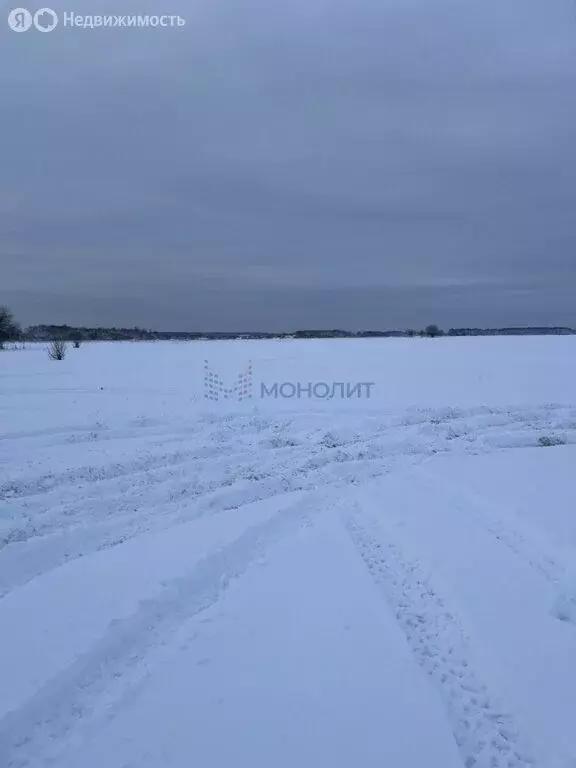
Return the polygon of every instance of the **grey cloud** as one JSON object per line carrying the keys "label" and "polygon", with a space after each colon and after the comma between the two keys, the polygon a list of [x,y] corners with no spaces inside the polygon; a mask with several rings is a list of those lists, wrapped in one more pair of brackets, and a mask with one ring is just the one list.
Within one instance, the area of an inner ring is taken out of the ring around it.
{"label": "grey cloud", "polygon": [[[0,177],[0,302],[10,300],[24,320],[115,323],[171,326],[281,328],[297,325],[376,327],[436,322],[458,325],[544,322],[576,324],[575,191],[576,79],[576,15],[572,3],[488,0],[481,3],[351,0],[299,0],[288,5],[252,0],[185,4],[180,0],[168,9],[189,18],[185,30],[62,30],[36,37],[2,32],[0,59],[4,153]],[[154,12],[154,1],[105,9],[110,13]]]}

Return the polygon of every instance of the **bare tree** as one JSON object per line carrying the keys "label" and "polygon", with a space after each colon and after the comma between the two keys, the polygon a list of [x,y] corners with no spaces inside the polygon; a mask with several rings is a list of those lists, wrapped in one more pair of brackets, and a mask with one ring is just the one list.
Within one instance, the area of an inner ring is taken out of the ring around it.
{"label": "bare tree", "polygon": [[76,349],[80,348],[83,338],[81,332],[77,330],[75,330],[69,334],[69,339],[72,343],[74,348]]}
{"label": "bare tree", "polygon": [[47,349],[47,354],[51,360],[62,360],[65,358],[67,351],[67,343],[63,340],[57,340],[52,341]]}
{"label": "bare tree", "polygon": [[21,337],[21,331],[20,326],[16,323],[10,310],[4,306],[0,306],[0,349],[3,349],[5,342],[12,341],[18,341]]}
{"label": "bare tree", "polygon": [[428,325],[425,330],[425,335],[431,338],[439,337],[443,335],[443,331],[436,325]]}

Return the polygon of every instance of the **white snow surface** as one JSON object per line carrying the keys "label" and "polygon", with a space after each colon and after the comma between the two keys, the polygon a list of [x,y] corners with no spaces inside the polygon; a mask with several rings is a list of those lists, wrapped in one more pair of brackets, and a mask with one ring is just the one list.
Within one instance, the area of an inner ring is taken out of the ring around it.
{"label": "white snow surface", "polygon": [[[0,352],[0,768],[295,768],[576,768],[576,337],[493,338],[85,344],[61,362],[50,361],[42,345]],[[370,398],[260,397],[260,383],[373,382]],[[230,381],[251,360],[253,368],[253,398],[242,402],[206,400],[203,381],[205,361]]]}

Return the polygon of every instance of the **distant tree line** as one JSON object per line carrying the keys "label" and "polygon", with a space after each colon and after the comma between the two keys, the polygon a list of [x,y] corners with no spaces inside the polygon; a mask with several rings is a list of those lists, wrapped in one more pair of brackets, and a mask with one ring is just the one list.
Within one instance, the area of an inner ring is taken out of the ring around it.
{"label": "distant tree line", "polygon": [[409,337],[436,338],[444,336],[543,335],[560,335],[575,334],[576,330],[566,327],[547,327],[473,328],[451,328],[446,332],[435,324],[431,324],[420,330],[411,329],[378,331],[377,330],[349,331],[340,329],[324,330],[319,329],[299,330],[290,333],[250,332],[246,333],[230,332],[169,332],[157,331],[135,327],[131,328],[79,327],[66,325],[41,325],[31,326],[24,332],[15,320],[11,311],[6,307],[0,306],[0,350],[9,342],[25,341],[50,342],[56,341],[71,342],[75,347],[86,341],[143,341],[166,340],[265,339],[281,338],[300,339],[345,338],[396,338]]}
{"label": "distant tree line", "polygon": [[131,340],[179,340],[258,339],[288,338],[297,339],[350,338],[398,338],[407,337],[436,338],[446,336],[513,335],[555,335],[576,333],[574,329],[562,327],[523,327],[486,329],[472,328],[451,328],[446,332],[437,325],[431,324],[420,330],[410,329],[377,331],[373,330],[359,331],[312,329],[281,333],[259,332],[168,332],[149,330],[138,328],[91,328],[47,325],[35,326],[27,330],[26,335],[28,339],[37,341],[59,339],[70,341]]}
{"label": "distant tree line", "polygon": [[129,340],[149,340],[156,337],[155,332],[135,327],[130,329],[113,327],[109,328],[98,327],[94,328],[84,327],[76,327],[65,325],[38,325],[27,328],[26,334],[27,340],[34,341],[63,340],[73,342],[112,340],[116,341]]}

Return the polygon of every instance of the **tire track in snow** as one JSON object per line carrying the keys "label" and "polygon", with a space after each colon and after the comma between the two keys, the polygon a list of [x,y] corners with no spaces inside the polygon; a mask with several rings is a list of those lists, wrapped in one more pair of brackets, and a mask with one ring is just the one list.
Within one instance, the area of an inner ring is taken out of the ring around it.
{"label": "tire track in snow", "polygon": [[358,509],[346,519],[346,528],[361,557],[377,585],[382,591],[401,629],[416,660],[432,679],[442,698],[465,768],[535,768],[535,761],[526,749],[510,715],[502,711],[473,670],[467,640],[457,618],[434,590],[419,564],[406,558],[399,546],[388,538],[384,543],[376,533],[369,532],[364,523],[360,521],[361,513]]}
{"label": "tire track in snow", "polygon": [[[209,432],[199,444],[200,427],[184,450],[166,450],[167,431],[159,444],[141,454],[109,464],[79,467],[66,473],[29,478],[4,484],[8,515],[0,526],[0,596],[45,570],[102,548],[114,546],[134,536],[204,514],[292,490],[309,489],[315,484],[336,485],[341,482],[356,483],[385,473],[398,458],[419,461],[437,453],[460,451],[476,453],[491,431],[518,424],[523,434],[541,421],[568,424],[575,411],[552,406],[534,414],[531,410],[479,409],[418,409],[394,416],[368,420],[370,437],[346,430],[344,438],[318,427],[303,444],[300,429],[292,422],[241,416],[208,421]],[[39,570],[25,565],[31,558],[43,564]],[[23,548],[29,539],[34,539],[34,551]],[[21,564],[11,565],[17,554]],[[122,440],[126,438],[125,430],[118,431]],[[142,433],[148,433],[150,427],[143,426]],[[1,550],[10,546],[9,554]]]}
{"label": "tire track in snow", "polygon": [[140,456],[127,462],[120,461],[98,466],[90,465],[63,472],[44,475],[34,479],[10,481],[0,486],[0,500],[23,499],[51,492],[63,486],[74,485],[85,482],[97,483],[135,475],[157,469],[161,469],[207,458],[218,456],[218,448],[208,449],[206,455],[202,456],[202,450],[196,446],[191,449]]}
{"label": "tire track in snow", "polygon": [[[123,487],[103,496],[87,495],[75,504],[66,503],[51,508],[45,499],[46,510],[41,517],[32,517],[24,506],[20,512],[28,527],[21,523],[0,538],[0,600],[11,591],[51,569],[99,550],[119,545],[136,536],[204,517],[291,492],[312,491],[319,486],[336,488],[386,474],[404,457],[370,462],[358,476],[350,476],[339,459],[338,449],[327,451],[318,465],[308,459],[298,466],[289,457],[279,463],[275,461],[258,475],[252,462],[236,465],[232,477],[214,476],[214,467],[206,466],[205,478],[193,483],[189,477],[182,483],[175,478],[186,477],[186,467],[166,468],[167,475],[160,482],[138,486],[133,497],[126,494]],[[228,468],[227,458],[217,462]],[[273,454],[276,460],[282,448]]]}
{"label": "tire track in snow", "polygon": [[465,509],[468,518],[474,521],[500,544],[506,547],[524,564],[528,566],[554,588],[556,596],[550,607],[550,614],[561,621],[576,623],[576,559],[573,547],[565,545],[561,548],[558,544],[554,545],[546,531],[535,526],[512,511],[453,480],[440,480],[430,472],[421,471],[421,475],[430,487],[447,498],[445,509],[460,511]]}
{"label": "tire track in snow", "polygon": [[[259,442],[251,440],[255,434],[269,434],[275,439],[287,438],[286,446],[295,445],[290,439],[298,436],[298,431],[292,434],[286,430],[297,425],[271,419],[261,419],[240,415],[233,417],[202,423],[210,428],[206,431],[162,426],[161,421],[139,428],[111,430],[100,426],[95,429],[109,442],[158,439],[158,443],[145,455],[129,461],[120,461],[45,474],[31,478],[14,478],[0,485],[0,499],[30,498],[73,483],[97,483],[182,463],[191,460],[252,451]],[[531,409],[419,409],[389,418],[369,419],[371,435],[336,443],[338,447],[348,449],[362,457],[370,446],[384,437],[386,441],[378,450],[391,453],[395,450],[434,450],[439,452],[453,450],[453,444],[458,442],[471,445],[493,433],[502,440],[495,439],[478,447],[493,450],[517,445],[509,436],[515,431],[520,435],[519,444],[536,444],[538,435],[545,429],[554,431],[563,430],[571,442],[576,442],[576,411],[563,406],[551,406],[535,411]],[[200,442],[187,449],[162,452],[162,446],[175,442],[189,443],[195,440]],[[305,445],[308,453],[316,453],[325,446],[322,441]],[[247,437],[247,444],[228,450],[228,438],[237,443]],[[331,425],[330,414],[323,414],[321,431]],[[83,442],[89,433],[88,426],[77,428]],[[47,430],[29,434],[59,435],[61,430]],[[396,447],[389,443],[391,433],[398,436]],[[15,439],[17,435],[0,435],[1,440]],[[535,431],[532,443],[527,439]],[[67,442],[75,436],[68,433]],[[298,440],[294,447],[303,447]],[[206,449],[206,441],[212,446]]]}
{"label": "tire track in snow", "polygon": [[558,548],[550,543],[548,534],[543,529],[537,529],[527,521],[523,520],[515,513],[507,509],[495,515],[494,510],[503,507],[497,502],[485,499],[479,494],[455,481],[440,480],[431,473],[421,471],[421,475],[428,484],[447,498],[447,509],[460,510],[464,507],[474,520],[496,540],[505,546],[525,563],[539,573],[545,580],[554,585],[558,585],[565,577],[570,568],[559,559]]}
{"label": "tire track in snow", "polygon": [[322,504],[322,494],[314,494],[276,512],[272,518],[263,523],[249,527],[235,542],[206,556],[189,574],[169,581],[158,596],[141,602],[138,610],[131,616],[111,622],[107,633],[88,651],[44,686],[20,708],[5,715],[0,721],[0,765],[4,768],[21,768],[52,764],[61,750],[65,748],[65,738],[82,718],[89,718],[103,696],[108,700],[124,695],[132,680],[138,677],[148,653],[169,639],[178,626],[217,602],[235,579],[241,576],[266,550],[276,539],[308,523]]}

